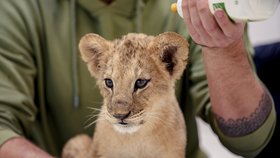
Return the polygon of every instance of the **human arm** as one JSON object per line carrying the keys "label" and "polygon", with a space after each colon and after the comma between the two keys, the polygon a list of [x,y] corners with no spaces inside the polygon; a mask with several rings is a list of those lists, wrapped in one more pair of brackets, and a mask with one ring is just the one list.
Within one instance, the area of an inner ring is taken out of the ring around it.
{"label": "human arm", "polygon": [[[34,24],[36,21],[33,16],[38,16],[38,13],[34,11],[34,7],[35,1],[2,0],[0,3],[0,15],[1,19],[0,24],[0,100],[0,147],[1,157],[9,157],[5,154],[21,154],[20,157],[28,156],[35,151],[33,146],[19,138],[19,136],[28,138],[33,137],[31,134],[35,128],[34,127],[37,111],[34,100],[35,96],[35,81],[37,72],[34,52],[36,51],[35,46],[31,43],[39,39],[35,39],[37,31]],[[30,13],[31,16],[26,16]],[[33,21],[33,24],[28,22]]]}
{"label": "human arm", "polygon": [[[231,151],[244,156],[254,156],[262,149],[270,138],[275,124],[275,113],[270,95],[256,76],[249,61],[248,50],[245,46],[245,40],[243,35],[244,31],[245,23],[232,23],[222,11],[216,12],[214,17],[209,11],[207,1],[202,0],[196,1],[193,0],[183,1],[184,13],[184,18],[190,35],[194,41],[202,46],[202,54],[203,62],[207,79],[207,83],[203,81],[203,77],[193,75],[197,80],[201,80],[200,87],[193,88],[192,91],[201,92],[197,94],[204,105],[204,111],[200,109],[202,113],[210,111],[208,121],[213,127],[217,127],[216,132],[222,141]],[[207,91],[199,91],[208,85],[210,95],[211,105],[207,102]],[[242,148],[250,145],[252,148]],[[252,139],[261,140],[257,142]],[[255,145],[251,145],[254,141]],[[239,144],[244,143],[244,146]]]}

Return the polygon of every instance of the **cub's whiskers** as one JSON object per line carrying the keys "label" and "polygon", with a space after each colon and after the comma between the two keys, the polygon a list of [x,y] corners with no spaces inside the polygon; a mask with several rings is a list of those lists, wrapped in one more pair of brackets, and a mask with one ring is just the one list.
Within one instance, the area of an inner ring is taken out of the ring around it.
{"label": "cub's whiskers", "polygon": [[[84,122],[84,128],[88,128],[94,124],[99,121],[103,120],[105,119],[101,119],[104,117],[100,117],[104,115],[104,112],[103,114],[101,108],[90,107],[86,107],[91,110],[92,110],[91,114],[90,114],[86,116],[87,120]],[[94,119],[93,120],[93,121],[90,120]]]}

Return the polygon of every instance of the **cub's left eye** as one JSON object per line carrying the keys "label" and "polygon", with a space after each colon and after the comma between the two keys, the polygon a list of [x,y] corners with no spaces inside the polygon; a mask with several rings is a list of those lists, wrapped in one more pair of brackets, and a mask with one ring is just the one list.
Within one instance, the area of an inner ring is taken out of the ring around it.
{"label": "cub's left eye", "polygon": [[150,80],[151,79],[138,79],[137,81],[136,79],[134,90],[135,88],[135,90],[144,88],[148,83]]}

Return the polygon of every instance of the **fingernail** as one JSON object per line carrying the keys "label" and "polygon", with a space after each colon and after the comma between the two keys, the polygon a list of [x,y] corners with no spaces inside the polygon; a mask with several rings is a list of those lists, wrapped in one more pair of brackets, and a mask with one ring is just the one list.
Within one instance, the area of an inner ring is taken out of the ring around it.
{"label": "fingernail", "polygon": [[219,9],[215,11],[215,15],[216,17],[221,19],[224,18],[224,14],[225,15],[223,10]]}

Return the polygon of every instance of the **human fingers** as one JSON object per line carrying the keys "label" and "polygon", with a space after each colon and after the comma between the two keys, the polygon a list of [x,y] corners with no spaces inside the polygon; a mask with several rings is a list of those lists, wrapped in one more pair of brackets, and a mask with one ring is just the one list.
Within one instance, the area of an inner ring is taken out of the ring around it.
{"label": "human fingers", "polygon": [[196,35],[195,42],[199,43],[200,44],[204,44],[208,41],[211,41],[211,37],[210,36],[207,32],[200,17],[200,13],[201,14],[198,9],[198,5],[199,5],[197,0],[188,0],[187,3],[189,12],[190,22],[190,26],[191,24],[195,31],[195,34],[191,34],[192,37],[195,38],[192,36]]}
{"label": "human fingers", "polygon": [[188,2],[187,0],[183,0],[182,3],[183,16],[185,24],[187,25],[188,31],[188,32],[194,41],[197,41],[199,39],[199,35],[196,31],[193,25],[192,24],[190,14]]}
{"label": "human fingers", "polygon": [[245,22],[240,22],[242,21],[237,22],[233,22],[229,19],[224,11],[225,10],[218,9],[220,10],[216,10],[214,14],[216,20],[223,33],[228,38],[232,40],[235,40],[239,38],[243,35],[245,26]]}
{"label": "human fingers", "polygon": [[244,22],[239,23],[235,23],[231,21],[223,10],[217,10],[213,15],[210,11],[208,5],[208,0],[186,0],[182,2],[183,8],[183,14],[185,22],[188,28],[189,33],[193,40],[196,43],[206,47],[225,47],[229,45],[235,41],[240,39],[243,35],[245,24]]}
{"label": "human fingers", "polygon": [[209,8],[208,3],[205,2],[205,0],[197,0],[197,10],[203,26],[208,35],[211,37],[211,41],[208,41],[208,42],[209,47],[211,45],[214,47],[222,44],[223,45],[222,43],[226,43],[227,41],[226,37],[222,30],[218,24],[215,18],[212,13],[211,13]]}

